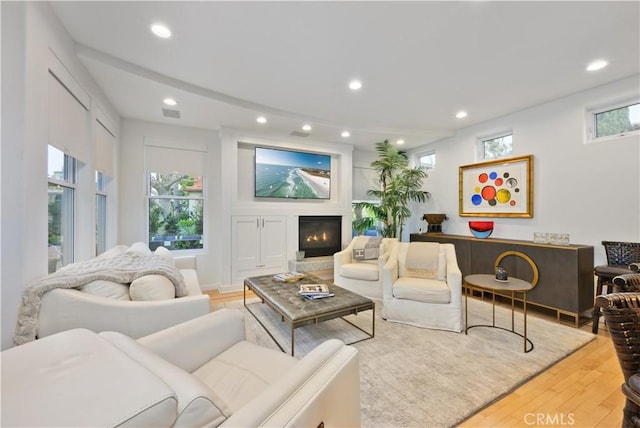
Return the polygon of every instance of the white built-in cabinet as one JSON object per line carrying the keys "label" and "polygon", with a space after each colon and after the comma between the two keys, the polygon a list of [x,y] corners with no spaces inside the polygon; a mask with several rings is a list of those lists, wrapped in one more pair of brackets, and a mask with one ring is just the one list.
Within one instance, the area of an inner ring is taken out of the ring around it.
{"label": "white built-in cabinet", "polygon": [[286,216],[232,216],[232,277],[234,283],[242,283],[246,277],[279,272],[286,270]]}

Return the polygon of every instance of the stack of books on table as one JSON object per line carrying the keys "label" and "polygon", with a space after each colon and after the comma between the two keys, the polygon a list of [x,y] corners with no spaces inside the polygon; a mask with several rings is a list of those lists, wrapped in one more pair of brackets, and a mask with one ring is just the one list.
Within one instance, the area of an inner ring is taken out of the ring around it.
{"label": "stack of books on table", "polygon": [[299,280],[305,277],[305,275],[301,273],[293,271],[293,272],[280,273],[273,276],[273,278],[279,281],[286,282],[294,282]]}
{"label": "stack of books on table", "polygon": [[320,299],[328,297],[333,297],[334,293],[331,292],[326,284],[300,284],[299,294],[303,297],[312,300]]}

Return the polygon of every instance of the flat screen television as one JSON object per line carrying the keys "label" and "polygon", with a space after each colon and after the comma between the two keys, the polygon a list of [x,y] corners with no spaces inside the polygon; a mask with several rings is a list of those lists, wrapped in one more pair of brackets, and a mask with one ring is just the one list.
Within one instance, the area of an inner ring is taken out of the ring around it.
{"label": "flat screen television", "polygon": [[331,170],[331,155],[260,147],[255,148],[255,197],[267,198],[318,199],[330,199]]}

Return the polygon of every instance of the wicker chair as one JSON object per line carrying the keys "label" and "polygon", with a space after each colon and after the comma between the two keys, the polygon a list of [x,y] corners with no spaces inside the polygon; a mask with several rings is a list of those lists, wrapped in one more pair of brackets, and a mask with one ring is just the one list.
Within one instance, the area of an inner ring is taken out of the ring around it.
{"label": "wicker chair", "polygon": [[[606,321],[618,358],[625,381],[622,385],[621,389],[626,398],[626,402],[622,427],[640,427],[640,292],[627,292],[625,293],[615,293],[597,296],[596,305],[601,309]],[[626,281],[640,284],[640,274],[627,275]]]}
{"label": "wicker chair", "polygon": [[[607,293],[611,292],[614,277],[631,272],[630,267],[631,264],[640,262],[640,243],[628,242],[606,241],[602,241],[602,245],[604,246],[607,259],[607,265],[599,265],[594,268],[594,273],[598,278],[596,292],[596,296],[601,295],[603,291],[603,286],[607,285]],[[597,335],[599,325],[600,309],[595,304],[592,316],[592,332]]]}

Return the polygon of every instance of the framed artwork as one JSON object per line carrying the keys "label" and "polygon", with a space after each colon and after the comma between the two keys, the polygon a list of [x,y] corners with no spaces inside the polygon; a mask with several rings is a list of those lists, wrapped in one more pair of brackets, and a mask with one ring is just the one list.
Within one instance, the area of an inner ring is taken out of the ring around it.
{"label": "framed artwork", "polygon": [[494,160],[459,167],[459,215],[471,217],[514,217],[529,218],[533,217],[533,155]]}

